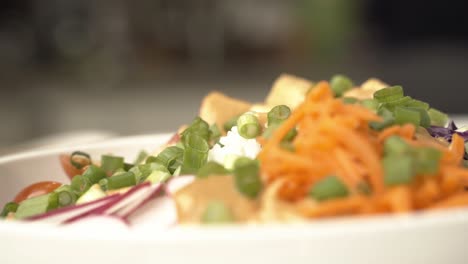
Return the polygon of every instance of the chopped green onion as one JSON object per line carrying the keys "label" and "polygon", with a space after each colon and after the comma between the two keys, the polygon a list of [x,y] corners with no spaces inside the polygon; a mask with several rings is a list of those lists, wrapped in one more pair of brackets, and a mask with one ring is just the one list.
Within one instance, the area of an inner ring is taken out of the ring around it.
{"label": "chopped green onion", "polygon": [[[108,180],[107,178],[105,179],[100,180],[98,184],[101,190],[106,191],[108,191]],[[80,196],[80,198],[79,201],[81,198]]]}
{"label": "chopped green onion", "polygon": [[83,177],[87,178],[91,184],[94,184],[99,182],[99,180],[100,180],[107,177],[107,175],[105,171],[101,168],[95,165],[90,165],[83,174]]}
{"label": "chopped green onion", "polygon": [[141,164],[130,169],[129,172],[131,172],[135,175],[137,182],[141,182],[145,180],[153,171],[161,171],[170,174],[169,170],[163,165],[159,163],[155,162],[150,163],[146,164]]}
{"label": "chopped green onion", "polygon": [[425,128],[429,127],[431,125],[431,121],[430,116],[429,116],[427,111],[421,108],[407,107],[405,108],[411,110],[418,112],[420,116],[420,123],[419,125]]}
{"label": "chopped green onion", "polygon": [[108,173],[112,174],[113,173],[117,170],[119,169],[123,169],[124,167],[124,158],[122,157],[107,155],[102,155],[101,158],[101,168]]}
{"label": "chopped green onion", "polygon": [[63,185],[53,191],[58,194],[58,201],[59,207],[62,207],[70,205],[75,203],[77,199],[77,195],[75,193],[72,189],[70,185]]}
{"label": "chopped green onion", "polygon": [[408,153],[411,151],[411,148],[401,137],[397,136],[392,136],[388,138],[387,138],[384,143],[384,151],[385,155],[400,155]]}
{"label": "chopped green onion", "polygon": [[361,105],[366,108],[372,111],[377,112],[379,106],[379,102],[377,100],[373,99],[365,99],[361,101]]}
{"label": "chopped green onion", "polygon": [[76,195],[70,190],[71,191],[65,190],[61,190],[63,191],[57,192],[58,197],[58,201],[59,207],[63,207],[71,205],[75,203],[76,201]]}
{"label": "chopped green onion", "polygon": [[249,113],[245,113],[238,118],[237,123],[237,127],[239,135],[247,139],[251,139],[257,137],[261,132],[261,127],[257,117],[253,114]]}
{"label": "chopped green onion", "polygon": [[[282,124],[271,124],[273,125],[269,125],[264,131],[262,135],[263,138],[267,139],[271,138],[271,137],[274,133],[280,126]],[[293,140],[297,134],[297,130],[298,129],[294,128],[290,130],[283,139],[283,142],[289,142]]]}
{"label": "chopped green onion", "polygon": [[231,131],[232,127],[236,126],[238,118],[240,117],[238,116],[236,116],[231,118],[226,122],[224,123],[223,128],[225,132]]}
{"label": "chopped green onion", "polygon": [[181,165],[183,161],[184,149],[175,146],[171,146],[164,149],[161,153],[160,152],[156,158],[151,157],[147,159],[146,163],[151,163],[156,162],[161,164],[166,167],[169,171],[171,173],[173,173],[177,167]]}
{"label": "chopped green onion", "polygon": [[132,172],[126,172],[107,178],[107,189],[109,190],[113,190],[122,188],[136,185],[137,183],[135,176]]}
{"label": "chopped green onion", "polygon": [[347,91],[351,89],[354,85],[351,79],[343,75],[335,75],[331,78],[330,83],[331,89],[332,89],[336,97],[340,97]]}
{"label": "chopped green onion", "polygon": [[378,115],[382,117],[384,121],[380,122],[374,122],[376,121],[369,122],[369,126],[373,129],[379,131],[385,128],[394,124],[394,122],[395,122],[393,113],[391,111],[384,107],[381,107],[378,111]]}
{"label": "chopped green onion", "polygon": [[162,171],[156,170],[152,172],[145,180],[150,182],[154,184],[157,183],[159,183],[167,181],[172,175],[167,171]]}
{"label": "chopped green onion", "polygon": [[412,181],[412,180],[415,175],[414,166],[414,159],[409,155],[389,155],[384,157],[382,161],[384,172],[384,181],[387,186],[390,186],[402,184],[406,184]]}
{"label": "chopped green onion", "polygon": [[91,164],[91,158],[89,154],[81,151],[74,151],[70,156],[70,162],[75,168],[80,169],[90,164]]}
{"label": "chopped green onion", "polygon": [[330,175],[319,181],[312,187],[309,193],[310,196],[319,201],[327,200],[329,199],[341,197],[346,197],[349,193],[347,188],[339,179],[339,178],[333,175]]}
{"label": "chopped green onion", "polygon": [[15,213],[17,211],[18,205],[17,203],[13,202],[10,202],[6,203],[0,215],[0,217],[6,217],[10,214],[8,213]]}
{"label": "chopped green onion", "polygon": [[20,203],[14,216],[18,219],[22,219],[30,217],[36,215],[44,213],[50,210],[58,208],[58,198],[57,193],[52,192],[52,193],[47,194],[27,199]]}
{"label": "chopped green onion", "polygon": [[88,178],[81,175],[76,175],[78,176],[73,177],[70,185],[73,192],[78,196],[80,196],[90,188],[92,184],[91,183],[88,179]]}
{"label": "chopped green onion", "polygon": [[348,104],[354,104],[359,103],[359,100],[357,98],[351,97],[343,97],[342,99],[343,103]]}
{"label": "chopped green onion", "polygon": [[403,105],[404,106],[414,108],[418,108],[426,110],[426,111],[429,110],[429,104],[425,102],[415,99],[411,99],[411,100]]}
{"label": "chopped green onion", "polygon": [[199,117],[196,117],[193,121],[190,126],[181,133],[182,141],[183,141],[185,135],[192,133],[197,134],[201,137],[207,141],[209,140],[210,136],[210,128],[208,123]]}
{"label": "chopped green onion", "polygon": [[206,140],[198,135],[193,133],[188,134],[184,135],[184,146],[183,161],[181,171],[182,174],[195,174],[198,170],[200,168],[206,163],[208,156],[209,146]]}
{"label": "chopped green onion", "polygon": [[408,103],[412,101],[413,100],[412,98],[408,96],[405,96],[391,101],[387,101],[381,105],[387,108],[392,111],[398,106],[403,106]]}
{"label": "chopped green onion", "polygon": [[403,89],[401,86],[394,86],[385,88],[379,90],[374,93],[374,99],[378,100],[381,103],[385,103],[399,99],[403,97],[404,96]]}
{"label": "chopped green onion", "polygon": [[442,152],[434,148],[426,147],[419,147],[414,150],[415,159],[416,163],[416,167],[415,169],[417,174],[432,175],[436,174],[439,169],[439,164],[442,157]]}
{"label": "chopped green onion", "polygon": [[291,111],[289,107],[285,105],[279,105],[274,107],[267,113],[268,126],[270,126],[274,124],[278,124],[281,123],[289,117],[291,113]]}
{"label": "chopped green onion", "polygon": [[214,124],[210,126],[210,136],[209,141],[212,145],[213,144],[217,142],[218,142],[221,136],[221,132],[217,125],[215,124]]}
{"label": "chopped green onion", "polygon": [[239,157],[234,164],[234,171],[233,169],[234,174],[236,187],[239,192],[246,196],[250,198],[256,198],[260,192],[262,188],[262,182],[259,173],[259,164],[258,160],[253,160],[246,157]]}
{"label": "chopped green onion", "polygon": [[431,125],[438,126],[444,126],[447,124],[449,117],[448,119],[448,115],[434,108],[430,108],[428,111],[431,121]]}
{"label": "chopped green onion", "polygon": [[129,163],[124,162],[124,166],[123,169],[124,171],[128,171],[129,170],[135,166],[135,164]]}
{"label": "chopped green onion", "polygon": [[228,173],[228,169],[227,171],[224,166],[218,163],[213,161],[210,161],[208,162],[198,170],[197,175],[198,178],[203,178],[207,177],[211,175],[225,175]]}
{"label": "chopped green onion", "polygon": [[410,123],[419,126],[421,122],[421,117],[420,112],[415,110],[403,107],[396,107],[394,112],[395,116],[395,122],[398,124],[403,124]]}
{"label": "chopped green onion", "polygon": [[234,217],[231,211],[223,202],[219,201],[213,201],[209,202],[202,216],[201,222],[205,224],[216,224],[233,222],[234,221]]}
{"label": "chopped green onion", "polygon": [[143,151],[140,151],[137,157],[134,162],[135,165],[136,163],[136,165],[141,163],[145,161],[145,160],[149,155],[146,151],[142,150]]}

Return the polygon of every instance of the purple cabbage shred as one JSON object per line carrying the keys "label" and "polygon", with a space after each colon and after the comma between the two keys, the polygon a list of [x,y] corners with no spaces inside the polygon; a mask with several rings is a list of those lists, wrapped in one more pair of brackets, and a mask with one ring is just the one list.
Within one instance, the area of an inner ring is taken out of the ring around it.
{"label": "purple cabbage shred", "polygon": [[[450,121],[447,127],[434,126],[430,126],[427,130],[432,137],[437,138],[443,138],[449,142],[449,144],[452,140],[452,136],[456,133],[464,138],[465,142],[467,142],[468,140],[468,130],[463,132],[456,131],[458,130],[458,128],[454,122],[455,121]],[[465,155],[464,159],[468,161],[468,152],[467,154],[465,150]]]}

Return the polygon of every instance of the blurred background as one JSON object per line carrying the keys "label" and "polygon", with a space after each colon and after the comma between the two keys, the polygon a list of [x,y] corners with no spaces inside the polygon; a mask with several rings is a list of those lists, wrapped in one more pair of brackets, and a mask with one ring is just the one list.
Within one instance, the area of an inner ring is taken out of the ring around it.
{"label": "blurred background", "polygon": [[342,0],[196,0],[2,0],[0,4],[0,154],[40,144],[62,141],[72,143],[71,139],[89,141],[111,136],[150,133],[176,130],[180,124],[190,121],[197,113],[200,101],[208,91],[217,90],[251,101],[262,101],[273,81],[281,72],[289,72],[315,80],[328,79],[335,73],[345,73],[358,83],[374,75],[391,84],[402,84],[409,95],[431,102],[433,106],[455,114],[467,113],[468,53],[468,1]]}

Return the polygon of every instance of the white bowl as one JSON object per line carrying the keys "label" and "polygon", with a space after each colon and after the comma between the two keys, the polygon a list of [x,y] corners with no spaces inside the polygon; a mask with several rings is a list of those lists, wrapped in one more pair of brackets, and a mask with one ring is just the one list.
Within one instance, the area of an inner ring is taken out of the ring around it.
{"label": "white bowl", "polygon": [[[468,240],[468,210],[452,210],[448,211],[396,216],[386,216],[356,219],[321,220],[302,225],[286,225],[272,224],[259,226],[191,227],[177,227],[167,230],[150,229],[143,232],[134,232],[123,228],[107,229],[97,229],[91,226],[87,229],[60,228],[41,224],[6,221],[0,221],[0,263],[67,263],[126,263],[189,263],[193,264],[222,263],[230,264],[249,263],[289,264],[300,263],[359,263],[402,264],[426,263],[468,263],[468,252],[465,245]],[[0,158],[0,200],[2,204],[10,199],[22,188],[31,183],[42,180],[53,180],[66,182],[67,178],[61,170],[57,157],[59,153],[80,149],[95,155],[110,153],[122,155],[131,160],[142,149],[153,150],[168,139],[170,134],[129,137],[71,149],[61,149],[31,152]]]}

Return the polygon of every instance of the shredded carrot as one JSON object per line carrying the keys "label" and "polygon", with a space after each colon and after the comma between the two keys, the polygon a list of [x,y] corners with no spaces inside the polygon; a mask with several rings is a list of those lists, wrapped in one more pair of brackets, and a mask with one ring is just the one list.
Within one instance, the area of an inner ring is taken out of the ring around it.
{"label": "shredded carrot", "polygon": [[[308,94],[304,102],[294,110],[290,117],[277,129],[270,139],[262,139],[263,148],[259,156],[262,176],[265,183],[270,185],[280,179],[282,184],[278,192],[280,198],[298,203],[298,211],[307,217],[327,217],[343,215],[364,215],[382,213],[396,213],[435,208],[458,206],[468,206],[468,194],[460,194],[468,180],[468,170],[460,166],[465,152],[464,139],[456,133],[449,148],[430,136],[418,136],[414,125],[408,124],[391,126],[379,132],[369,128],[369,121],[383,121],[375,113],[357,104],[344,104],[342,100],[334,97],[332,90],[327,82],[321,81]],[[441,151],[443,156],[439,163],[439,169],[436,175],[416,175],[414,182],[389,188],[385,186],[382,163],[383,155],[383,145],[387,138],[394,135],[398,136],[414,147],[430,147]],[[333,199],[322,202],[312,202],[306,197],[309,189],[318,181],[329,175],[336,175],[349,190],[348,197]],[[293,141],[294,151],[283,150],[280,143],[289,131],[296,128],[298,133]],[[363,185],[370,190],[363,192]]]}

